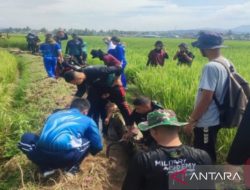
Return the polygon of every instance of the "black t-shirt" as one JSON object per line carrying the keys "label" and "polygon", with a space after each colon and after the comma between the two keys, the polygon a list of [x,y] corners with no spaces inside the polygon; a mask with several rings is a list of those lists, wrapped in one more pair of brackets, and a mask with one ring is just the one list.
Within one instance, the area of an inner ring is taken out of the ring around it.
{"label": "black t-shirt", "polygon": [[158,145],[157,148],[148,152],[141,152],[136,155],[135,156],[129,168],[125,179],[123,185],[122,190],[166,190],[169,188],[168,183],[168,178],[169,174],[173,173],[180,170],[186,167],[193,167],[196,165],[212,165],[212,162],[208,154],[204,151],[199,149],[195,149],[189,146],[183,145],[176,147],[164,147]]}
{"label": "black t-shirt", "polygon": [[234,139],[227,158],[227,162],[234,165],[241,165],[245,163],[249,158],[250,160],[250,102],[249,102],[245,111],[244,115]]}
{"label": "black t-shirt", "polygon": [[[191,62],[188,60],[186,58],[182,53],[178,53],[177,58],[178,56],[178,61],[181,63],[191,63],[192,61]],[[192,52],[187,51],[185,52],[188,56],[189,57],[193,59],[194,58],[194,54],[193,56]]]}
{"label": "black t-shirt", "polygon": [[78,89],[75,95],[76,96],[81,98],[86,91],[88,86],[90,86],[95,87],[99,89],[104,88],[109,88],[111,84],[114,77],[113,75],[118,76],[120,75],[122,71],[120,67],[110,66],[111,67],[101,66],[90,66],[83,68],[82,71],[86,76],[86,80],[82,83],[83,84],[77,85],[77,89]]}
{"label": "black t-shirt", "polygon": [[[135,122],[137,125],[141,122],[147,121],[147,114],[150,112],[160,109],[164,109],[158,102],[154,101],[151,102],[152,110],[146,113],[142,114],[138,113],[134,110],[133,111],[129,118],[129,122],[128,125],[130,126],[134,124]],[[153,143],[155,142],[153,138],[151,136],[149,131],[142,131],[143,137],[143,143],[148,146],[149,146]]]}

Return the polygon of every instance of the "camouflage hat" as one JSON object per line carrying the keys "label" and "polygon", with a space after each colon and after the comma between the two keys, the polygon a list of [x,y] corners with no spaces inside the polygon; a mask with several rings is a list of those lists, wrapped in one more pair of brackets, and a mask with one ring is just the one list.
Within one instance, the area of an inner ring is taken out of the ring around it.
{"label": "camouflage hat", "polygon": [[182,43],[177,46],[179,47],[184,47],[182,48],[188,49],[188,45],[186,43]]}
{"label": "camouflage hat", "polygon": [[159,126],[183,126],[187,124],[186,122],[178,122],[177,117],[176,119],[176,114],[171,110],[155,110],[157,111],[150,112],[147,116],[147,120],[148,121],[139,123],[138,128],[142,131],[146,131],[152,128]]}

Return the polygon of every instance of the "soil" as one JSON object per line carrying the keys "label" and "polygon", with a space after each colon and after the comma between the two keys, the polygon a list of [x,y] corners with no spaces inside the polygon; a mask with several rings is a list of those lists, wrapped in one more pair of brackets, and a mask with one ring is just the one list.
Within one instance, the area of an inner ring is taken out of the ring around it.
{"label": "soil", "polygon": [[[35,165],[34,165],[22,154],[17,155],[7,162],[2,168],[2,173],[0,178],[4,180],[9,180],[8,175],[11,171],[18,171],[18,175],[17,179],[20,187],[13,187],[13,189],[64,189],[105,190],[116,190],[121,189],[121,186],[126,173],[127,163],[127,156],[122,147],[117,146],[115,150],[112,149],[110,158],[106,158],[106,147],[102,152],[95,156],[89,156],[81,163],[81,171],[76,176],[70,177],[66,176],[60,171],[46,179],[41,178]],[[43,65],[41,57],[25,53],[16,49],[12,49],[11,51],[19,56],[23,57],[27,61],[30,77],[30,82],[27,87],[25,100],[27,103],[27,111],[32,110],[36,110],[39,114],[31,119],[37,119],[42,124],[48,115],[55,109],[68,107],[72,99],[72,95],[76,90],[75,86],[65,83],[63,79],[58,79],[57,81],[47,78]],[[105,147],[110,142],[104,141]],[[38,127],[37,132],[42,128]]]}

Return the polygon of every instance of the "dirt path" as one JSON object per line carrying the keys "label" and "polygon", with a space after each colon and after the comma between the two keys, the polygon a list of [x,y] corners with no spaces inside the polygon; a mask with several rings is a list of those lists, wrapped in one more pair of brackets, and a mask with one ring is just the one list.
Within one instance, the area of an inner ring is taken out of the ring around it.
{"label": "dirt path", "polygon": [[[16,156],[6,163],[2,169],[3,173],[0,179],[3,180],[8,181],[8,189],[77,189],[94,190],[92,189],[101,190],[116,190],[120,189],[125,173],[125,166],[123,161],[124,155],[120,154],[119,149],[116,154],[116,158],[107,159],[105,153],[105,149],[101,153],[94,157],[90,156],[85,159],[81,166],[81,172],[74,177],[69,179],[67,178],[59,171],[49,179],[41,179],[37,173],[37,168],[22,154]],[[25,101],[26,103],[24,109],[30,117],[30,121],[34,126],[33,132],[39,132],[43,123],[46,118],[54,109],[63,108],[70,103],[71,99],[70,95],[74,93],[76,89],[74,86],[65,83],[63,79],[60,79],[56,82],[46,77],[41,57],[28,54],[27,53],[19,52],[17,54],[26,60],[25,62],[30,77],[27,85]]]}

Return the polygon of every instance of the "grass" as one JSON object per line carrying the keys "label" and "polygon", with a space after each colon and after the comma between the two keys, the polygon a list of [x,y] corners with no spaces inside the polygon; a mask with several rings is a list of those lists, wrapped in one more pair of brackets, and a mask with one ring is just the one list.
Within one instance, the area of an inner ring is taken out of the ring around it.
{"label": "grass", "polygon": [[[10,158],[18,153],[16,147],[16,143],[24,131],[39,131],[45,118],[53,109],[63,107],[68,103],[74,87],[66,85],[63,81],[59,81],[58,85],[42,79],[46,76],[43,70],[40,58],[28,55],[23,55],[19,60],[5,51],[0,49],[0,68],[1,72],[0,81],[0,104],[1,108],[0,115],[0,150],[3,154],[2,159]],[[191,68],[183,66],[177,68],[176,63],[172,58],[177,50],[178,44],[182,42],[190,43],[192,39],[161,39],[164,43],[170,57],[163,68],[152,68],[146,67],[147,55],[152,48],[154,43],[157,39],[134,38],[125,38],[121,40],[125,41],[128,64],[126,70],[126,74],[130,83],[127,99],[131,102],[135,95],[142,94],[158,101],[167,108],[175,110],[180,120],[186,120],[193,108],[194,102],[199,80],[203,67],[207,60],[201,56],[199,50],[189,47],[196,57]],[[20,178],[20,172],[15,162],[19,159],[18,163],[25,172],[24,177],[25,187],[29,189],[46,188],[47,186],[43,186],[33,179],[31,175],[35,168],[22,156],[16,156],[8,162],[4,162],[7,169],[10,168],[8,164],[14,164],[13,169],[13,173],[7,175],[6,171],[1,175],[0,173],[0,186],[9,189],[22,186]],[[223,54],[232,61],[241,75],[250,82],[250,68],[248,55],[250,47],[250,42],[240,41],[226,41],[225,44],[229,47],[222,50]],[[219,132],[217,150],[220,163],[224,163],[229,148],[235,133],[235,129],[224,129]],[[7,41],[0,41],[0,47],[18,47],[24,50],[26,45],[24,36],[13,36]],[[88,44],[88,50],[95,49],[101,49],[105,50],[105,46],[102,41],[102,37],[84,37]],[[89,55],[88,62],[92,64],[102,64],[98,59],[92,59]],[[1,176],[6,175],[3,182]],[[67,44],[64,40],[63,47]]]}

